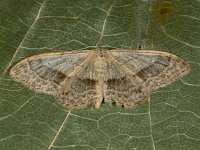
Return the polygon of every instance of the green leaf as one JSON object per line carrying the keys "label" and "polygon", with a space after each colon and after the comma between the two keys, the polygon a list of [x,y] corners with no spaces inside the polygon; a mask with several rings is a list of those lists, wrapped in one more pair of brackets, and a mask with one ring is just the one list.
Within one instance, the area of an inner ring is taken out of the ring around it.
{"label": "green leaf", "polygon": [[[65,0],[0,0],[0,114],[0,149],[28,150],[37,149],[35,150],[49,149],[53,150],[66,149],[80,149],[86,150],[91,149],[106,150],[127,150],[131,149],[140,150],[189,150],[187,149],[196,150],[200,149],[200,44],[200,2],[193,0],[165,0],[152,0]],[[81,49],[93,49],[99,41],[102,47],[117,49],[115,48],[127,49],[149,49],[166,51],[177,55],[188,61],[192,67],[191,73],[182,79],[171,85],[151,93],[150,101],[134,109],[123,109],[105,104],[98,110],[94,108],[90,108],[79,110],[68,111],[57,104],[52,96],[36,93],[28,89],[19,83],[14,82],[9,75],[9,71],[12,66],[24,58],[37,54],[49,52],[66,51]]]}

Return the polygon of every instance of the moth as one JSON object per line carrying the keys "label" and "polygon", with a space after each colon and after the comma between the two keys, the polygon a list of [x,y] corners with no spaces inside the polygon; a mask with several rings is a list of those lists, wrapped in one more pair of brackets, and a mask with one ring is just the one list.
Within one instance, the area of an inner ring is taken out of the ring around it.
{"label": "moth", "polygon": [[190,64],[179,57],[170,53],[161,51],[147,50],[108,50],[100,48],[92,50],[86,50],[66,52],[46,53],[29,57],[16,64],[10,71],[11,77],[16,81],[21,83],[30,89],[36,92],[49,94],[54,96],[58,102],[68,109],[77,109],[86,107],[93,104],[97,109],[100,108],[103,101],[107,103],[114,104],[127,108],[132,108],[144,102],[150,96],[150,92],[165,86],[175,81],[188,73],[191,68]]}

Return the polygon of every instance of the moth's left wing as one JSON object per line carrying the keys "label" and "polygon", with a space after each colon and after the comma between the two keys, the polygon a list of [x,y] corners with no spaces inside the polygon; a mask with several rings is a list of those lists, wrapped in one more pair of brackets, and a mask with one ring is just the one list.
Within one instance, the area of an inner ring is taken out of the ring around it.
{"label": "moth's left wing", "polygon": [[37,91],[35,92],[45,93],[53,95],[58,92],[59,88],[62,87],[63,81],[67,79],[71,73],[75,71],[78,65],[80,69],[81,68],[80,66],[86,62],[88,57],[91,55],[92,51],[83,51],[79,52],[67,52],[49,53],[32,56],[25,59],[16,64],[10,71],[10,74],[14,80],[21,83],[32,90]]}

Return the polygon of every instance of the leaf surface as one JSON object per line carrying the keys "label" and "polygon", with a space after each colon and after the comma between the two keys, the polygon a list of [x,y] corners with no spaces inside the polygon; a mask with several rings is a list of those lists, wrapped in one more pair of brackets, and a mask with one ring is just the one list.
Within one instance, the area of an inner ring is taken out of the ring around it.
{"label": "leaf surface", "polygon": [[[186,150],[191,149],[196,150],[200,149],[200,71],[200,2],[188,0],[151,1],[145,0],[141,1],[133,0],[67,0],[37,0],[33,1],[21,0],[1,0],[0,11],[0,125],[0,149],[21,149],[49,149],[53,150],[66,149],[73,149],[122,150],[134,149],[137,150]],[[91,107],[83,110],[76,110],[70,111],[66,110],[57,104],[52,96],[33,92],[19,83],[14,82],[9,75],[9,71],[11,67],[24,58],[37,54],[52,52],[67,51],[81,49],[91,49],[95,48],[98,42],[103,47],[114,49],[134,49],[161,50],[175,54],[188,61],[192,67],[191,73],[182,79],[171,85],[151,93],[150,101],[134,109],[123,109],[105,104],[98,110]]]}

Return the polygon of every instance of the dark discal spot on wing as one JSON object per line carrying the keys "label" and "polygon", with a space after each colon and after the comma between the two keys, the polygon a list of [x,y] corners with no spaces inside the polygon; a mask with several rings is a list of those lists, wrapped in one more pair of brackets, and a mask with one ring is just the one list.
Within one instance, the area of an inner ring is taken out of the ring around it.
{"label": "dark discal spot on wing", "polygon": [[145,81],[149,78],[156,76],[162,72],[170,63],[170,60],[171,58],[167,56],[158,56],[156,60],[153,64],[151,64],[148,66],[140,70],[136,75],[144,81]]}
{"label": "dark discal spot on wing", "polygon": [[[97,81],[92,79],[80,79],[79,78],[75,79],[75,80],[71,82],[71,85],[69,89],[67,90],[69,91],[65,91],[68,89],[66,89],[62,92],[65,92],[61,94],[66,95],[71,91],[73,91],[77,93],[78,94],[82,94],[82,92],[90,90],[96,89],[96,87]],[[71,80],[71,79],[72,78],[68,79]]]}
{"label": "dark discal spot on wing", "polygon": [[73,89],[75,90],[73,91],[80,92],[87,91],[92,89],[96,89],[96,85],[97,83],[96,82],[98,81],[91,79],[80,79],[78,78],[75,83],[70,87]]}
{"label": "dark discal spot on wing", "polygon": [[58,72],[57,70],[57,73],[53,80],[55,82],[58,84],[60,84],[64,79],[65,81],[66,76],[66,74],[65,76],[62,72]]}
{"label": "dark discal spot on wing", "polygon": [[120,89],[120,86],[126,85],[127,84],[127,80],[124,76],[123,78],[117,79],[115,78],[107,80],[107,83],[108,87],[109,87],[113,89],[119,86]]}
{"label": "dark discal spot on wing", "polygon": [[97,81],[93,79],[78,79],[81,83],[85,85],[89,84],[90,85],[96,85],[96,83]]}
{"label": "dark discal spot on wing", "polygon": [[[124,97],[126,100],[128,97],[128,95],[122,93],[125,92],[128,90],[124,89],[124,88],[129,86],[125,86],[129,84],[127,79],[124,77],[118,79],[114,78],[112,79],[108,79],[106,83],[107,85],[107,98],[109,95],[109,97],[111,96],[110,100],[111,99],[112,100],[117,97],[121,97],[120,98]],[[117,95],[116,97],[115,93],[116,91]],[[112,96],[113,94],[114,96],[113,98]]]}
{"label": "dark discal spot on wing", "polygon": [[47,80],[55,82],[56,84],[60,84],[66,77],[66,75],[59,71],[55,70],[51,68],[49,68],[44,65],[43,65],[41,60],[32,60],[34,61],[29,61],[29,65],[31,70],[35,72],[39,77],[45,80]]}
{"label": "dark discal spot on wing", "polygon": [[[121,77],[123,78],[115,79],[117,78],[107,80],[107,86],[108,90],[111,89],[117,91],[123,91],[127,92],[128,91],[123,88],[125,87],[132,86],[132,89],[134,85],[132,85],[131,81],[125,77]],[[141,88],[137,88],[135,85],[134,92],[137,93],[141,93]]]}

